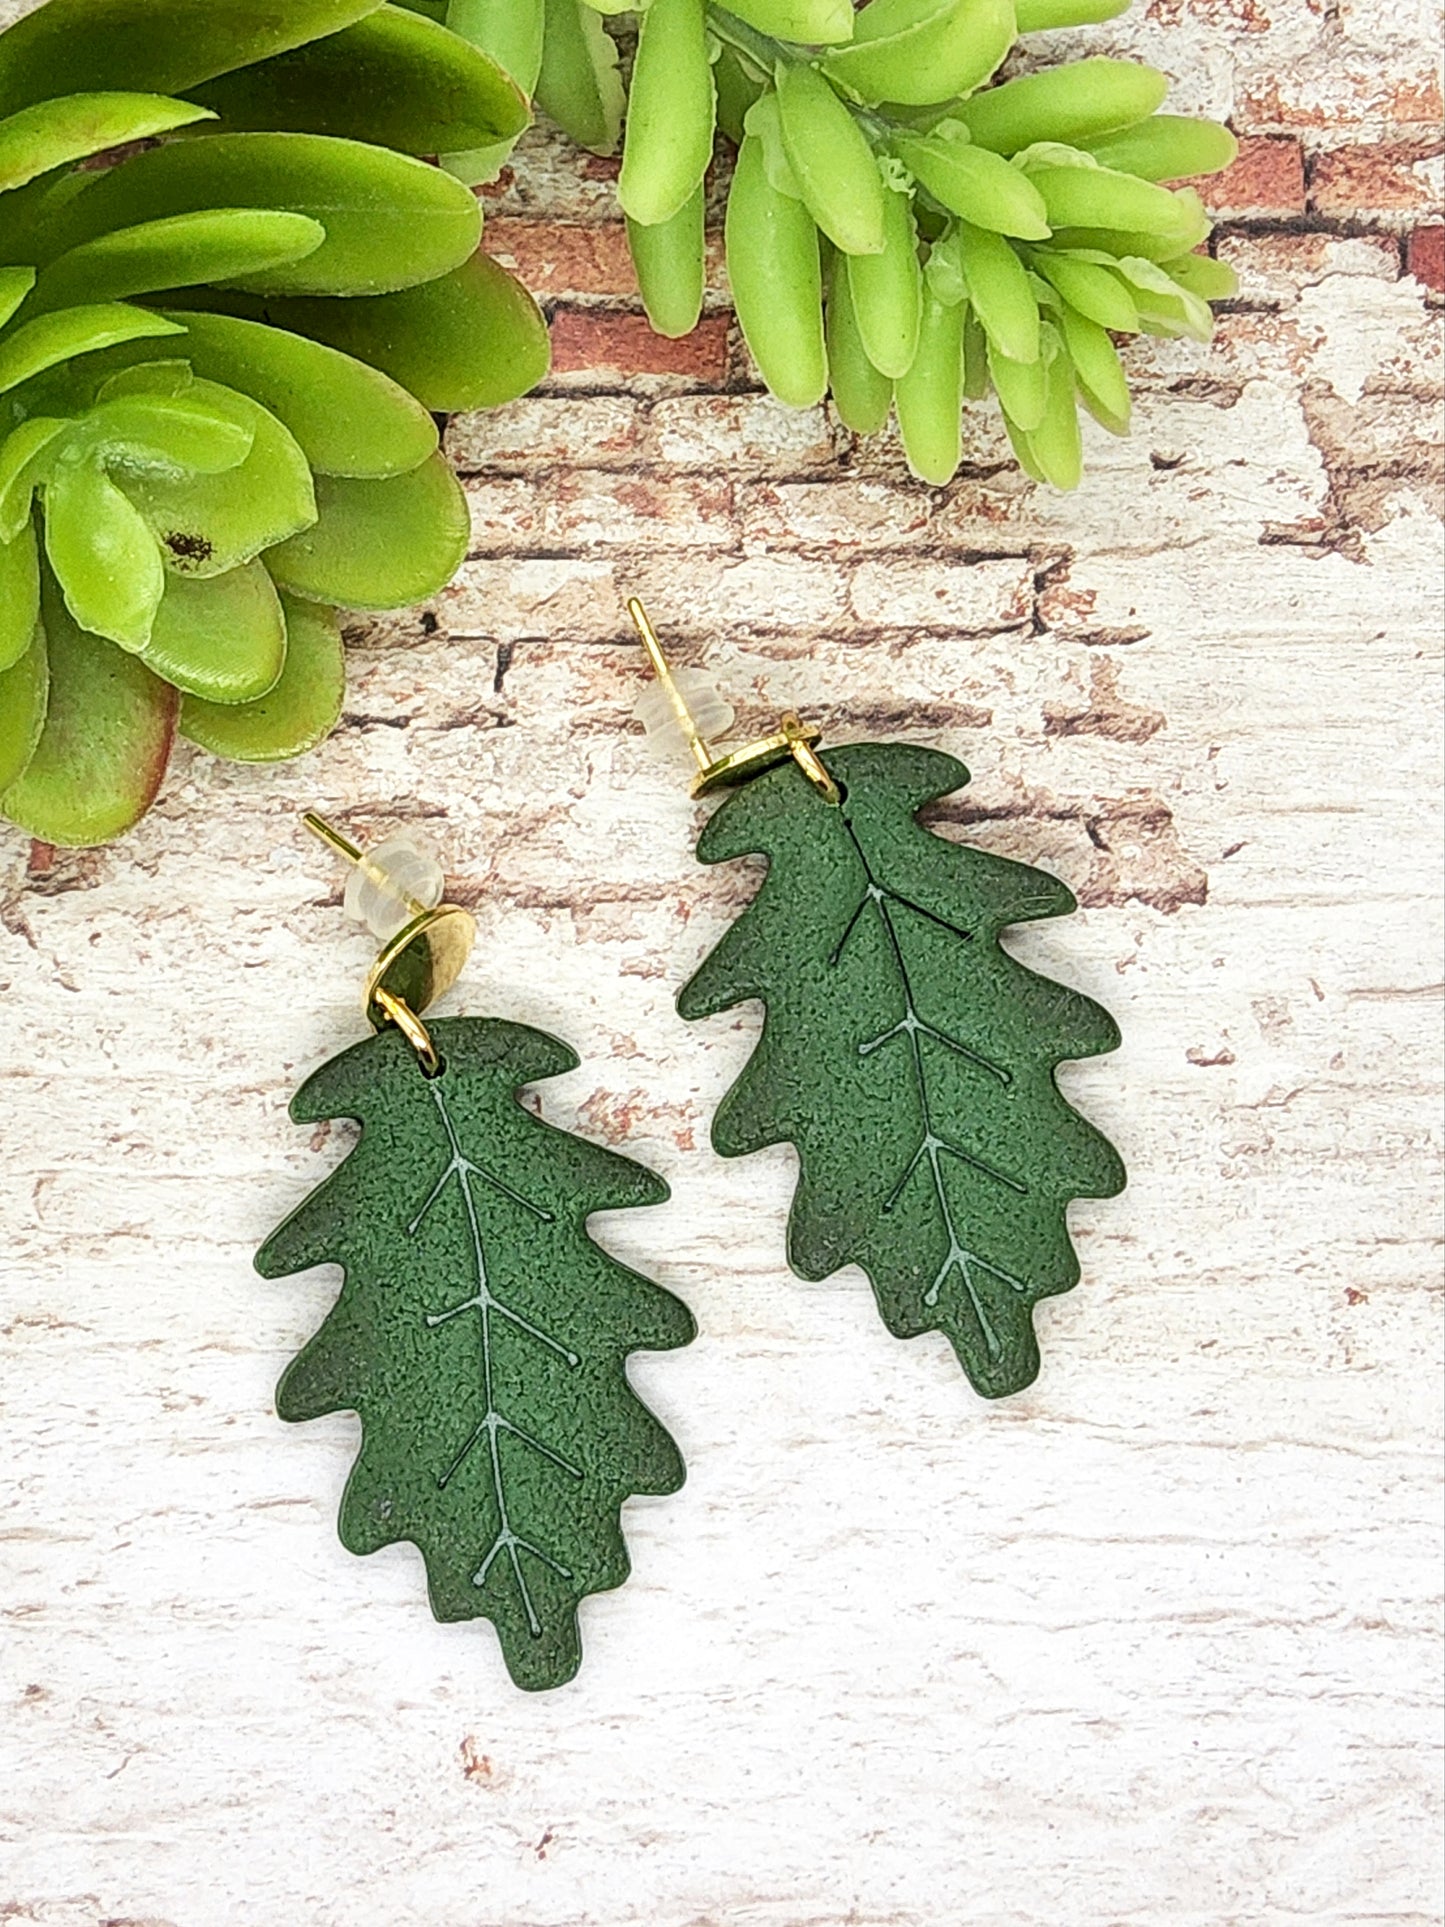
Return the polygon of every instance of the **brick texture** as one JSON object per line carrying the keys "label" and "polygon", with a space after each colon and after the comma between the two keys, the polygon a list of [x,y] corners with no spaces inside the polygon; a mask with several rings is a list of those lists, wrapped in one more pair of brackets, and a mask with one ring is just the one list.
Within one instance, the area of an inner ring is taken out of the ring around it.
{"label": "brick texture", "polygon": [[1445,225],[1435,224],[1416,229],[1409,238],[1407,253],[1407,265],[1410,273],[1436,294],[1445,293]]}
{"label": "brick texture", "polygon": [[1238,157],[1230,168],[1197,184],[1209,210],[1220,218],[1274,218],[1302,213],[1306,205],[1305,171],[1303,149],[1296,138],[1242,137]]}
{"label": "brick texture", "polygon": [[1377,142],[1341,148],[1318,155],[1310,170],[1309,208],[1318,214],[1352,220],[1428,211],[1438,204],[1442,143],[1436,140],[1425,142]]}
{"label": "brick texture", "polygon": [[[519,276],[539,299],[593,297],[636,298],[638,290],[623,222],[617,218],[585,223],[501,216],[488,221],[485,231],[486,250]],[[708,286],[716,293],[725,285],[720,229],[710,235]]]}
{"label": "brick texture", "polygon": [[560,296],[635,296],[637,285],[628,250],[625,227],[618,221],[584,224],[500,218],[485,223],[486,251],[516,273],[540,300]]}
{"label": "brick texture", "polygon": [[642,314],[614,314],[561,309],[552,325],[553,375],[590,374],[624,380],[636,376],[680,376],[701,384],[722,384],[728,372],[729,321],[725,318],[708,318],[688,337],[673,341],[656,334]]}

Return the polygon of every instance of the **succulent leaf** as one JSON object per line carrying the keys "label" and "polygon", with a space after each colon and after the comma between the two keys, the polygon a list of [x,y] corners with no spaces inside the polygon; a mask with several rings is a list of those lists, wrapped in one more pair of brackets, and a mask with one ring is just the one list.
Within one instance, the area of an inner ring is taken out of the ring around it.
{"label": "succulent leaf", "polygon": [[45,490],[46,553],[74,621],[82,628],[135,652],[145,647],[165,586],[165,572],[157,546],[142,516],[100,463],[72,454],[62,460]]}
{"label": "succulent leaf", "polygon": [[534,92],[540,72],[544,46],[545,0],[452,0],[441,9],[448,29],[489,55],[510,75],[527,96]]}
{"label": "succulent leaf", "polygon": [[137,652],[152,670],[181,691],[218,704],[247,704],[268,693],[280,678],[287,658],[287,627],[278,595],[264,564],[253,560],[221,575],[201,578],[166,572],[163,598],[158,606],[147,644]]}
{"label": "succulent leaf", "polygon": [[544,49],[535,95],[538,106],[579,145],[606,156],[615,152],[621,131],[626,96],[618,69],[618,49],[595,12],[579,0],[546,0]]}
{"label": "succulent leaf", "polygon": [[852,0],[730,0],[729,11],[761,32],[781,40],[807,45],[832,46],[848,42],[855,30]]}
{"label": "succulent leaf", "polygon": [[0,340],[0,394],[73,359],[122,342],[178,334],[179,326],[158,316],[117,302],[80,305],[23,322]]}
{"label": "succulent leaf", "polygon": [[1058,322],[1079,385],[1080,393],[1096,419],[1116,434],[1127,434],[1131,412],[1130,394],[1122,363],[1106,329],[1066,305],[1059,311]]}
{"label": "succulent leaf", "polygon": [[820,230],[840,249],[850,256],[879,256],[885,251],[887,236],[884,182],[870,143],[861,126],[823,75],[807,64],[780,62],[775,76],[780,142],[802,197]]}
{"label": "succulent leaf", "polygon": [[[826,310],[826,347],[833,402],[843,423],[856,434],[877,433],[886,422],[894,400],[894,381],[878,369],[869,357],[859,330],[851,280],[845,273],[837,274]],[[916,355],[918,342],[915,338],[909,367]]]}
{"label": "succulent leaf", "polygon": [[37,416],[24,421],[0,446],[0,543],[12,544],[29,523],[34,492],[49,471],[52,460],[70,431],[71,423],[66,419]]}
{"label": "succulent leaf", "polygon": [[627,224],[629,250],[649,320],[658,333],[674,338],[688,335],[698,323],[705,295],[706,265],[705,190],[701,182],[689,200],[667,221],[648,226],[629,220]]}
{"label": "succulent leaf", "polygon": [[36,312],[58,308],[85,298],[115,300],[214,281],[229,282],[301,261],[316,252],[328,236],[320,221],[306,215],[274,209],[227,207],[180,214],[114,230],[65,252],[41,271],[32,301]]}
{"label": "succulent leaf", "polygon": [[[529,99],[534,94],[542,67],[545,21],[545,0],[454,0],[440,12],[448,29],[494,59]],[[511,139],[461,151],[441,151],[442,164],[461,179],[475,185],[495,180],[512,149]]]}
{"label": "succulent leaf", "polygon": [[1238,154],[1238,142],[1230,130],[1213,120],[1157,113],[1133,126],[1087,142],[1088,149],[1102,165],[1156,182],[1197,177],[1219,172],[1230,165]]}
{"label": "succulent leaf", "polygon": [[181,474],[142,470],[122,477],[124,487],[150,526],[169,569],[203,577],[223,574],[255,557],[311,524],[316,515],[314,484],[302,450],[280,421],[244,394],[199,380],[190,391],[254,435],[250,451],[242,463],[212,474]]}
{"label": "succulent leaf", "polygon": [[312,337],[379,367],[408,390],[427,408],[437,412],[494,407],[525,393],[547,374],[551,348],[545,320],[524,287],[482,253],[450,274],[422,286],[379,297],[338,300],[287,299],[254,304],[235,299],[226,305]]}
{"label": "succulent leaf", "polygon": [[194,312],[170,316],[187,328],[185,351],[196,374],[246,393],[273,413],[293,433],[314,472],[359,477],[378,477],[406,473],[435,453],[439,434],[431,413],[405,388],[372,365],[300,334],[228,315]]}
{"label": "succulent leaf", "polygon": [[343,592],[350,607],[386,609],[422,600],[446,584],[465,555],[471,526],[466,498],[447,461],[438,453],[406,475],[377,480],[316,476],[317,517],[313,525],[272,549],[266,560],[278,584],[312,600],[335,603]]}
{"label": "succulent leaf", "polygon": [[26,267],[0,267],[0,328],[3,328],[27,298],[34,286],[36,278],[35,269]]}
{"label": "succulent leaf", "polygon": [[151,468],[169,476],[180,473],[219,474],[243,464],[255,444],[255,419],[238,419],[227,403],[207,387],[198,392],[192,379],[181,394],[110,391],[77,422],[68,440],[69,447],[142,471]]}
{"label": "succulent leaf", "polygon": [[[44,727],[48,697],[48,668],[44,631],[37,617],[32,621],[30,636],[24,649],[14,661],[0,668],[0,793],[10,786],[30,763]],[[0,586],[3,586],[4,562],[0,555]]]}
{"label": "succulent leaf", "polygon": [[207,108],[161,95],[112,91],[74,95],[38,102],[0,120],[0,193],[15,189],[52,170],[131,141],[157,136],[214,117]]}
{"label": "succulent leaf", "polygon": [[95,179],[51,226],[51,244],[57,251],[142,222],[222,207],[269,208],[307,216],[324,226],[326,241],[301,261],[250,277],[247,284],[263,293],[366,295],[412,286],[446,273],[470,257],[480,237],[481,212],[474,195],[452,177],[410,156],[357,142],[301,133],[219,134],[151,149]]}
{"label": "succulent leaf", "polygon": [[531,119],[525,94],[496,61],[449,30],[395,6],[384,6],[355,25],[271,59],[237,70],[191,91],[196,99],[219,114],[229,130],[284,129],[364,140],[420,157],[516,137]]}
{"label": "succulent leaf", "polygon": [[[128,365],[120,365],[114,374],[105,375],[94,389],[94,400],[104,402],[127,396],[141,395],[174,398],[184,394],[193,384],[194,376],[190,361],[178,358],[152,358],[142,349],[141,358]],[[104,353],[85,364],[90,375],[104,364],[107,358]],[[122,356],[131,351],[121,349]]]}
{"label": "succulent leaf", "polygon": [[1113,270],[1111,257],[1100,253],[1074,252],[1053,248],[1036,250],[1029,256],[1031,265],[1056,289],[1070,307],[1102,327],[1126,333],[1138,332],[1140,324],[1138,310],[1127,288]]}
{"label": "succulent leaf", "polygon": [[1016,238],[1043,239],[1050,233],[1048,212],[1038,187],[1027,175],[987,149],[967,143],[943,139],[937,136],[905,138],[896,142],[896,152],[918,181],[947,209],[981,227]]}
{"label": "succulent leaf", "polygon": [[0,113],[58,96],[109,88],[179,95],[221,74],[338,31],[377,10],[382,0],[286,0],[286,4],[259,4],[253,0],[143,0],[49,0],[0,35]]}
{"label": "succulent leaf", "polygon": [[708,48],[703,0],[654,0],[642,17],[632,77],[622,165],[618,181],[618,201],[628,217],[647,226],[668,221],[690,201],[703,178],[711,158],[715,125],[715,94]]}
{"label": "succulent leaf", "polygon": [[1190,253],[1164,262],[1165,272],[1180,286],[1207,302],[1231,299],[1239,292],[1238,273],[1230,264],[1204,254]]}
{"label": "succulent leaf", "polygon": [[1177,228],[1179,215],[1174,198],[1167,190],[1141,178],[1102,167],[1085,168],[1068,166],[1034,169],[1030,179],[1042,198],[1052,229],[1110,225],[1147,234],[1172,234]]}
{"label": "succulent leaf", "polygon": [[28,651],[39,615],[39,576],[37,547],[33,523],[28,519],[11,541],[0,541],[0,673],[7,672]]}
{"label": "succulent leaf", "polygon": [[183,736],[216,755],[231,761],[264,763],[290,759],[314,747],[330,734],[341,714],[345,687],[345,666],[341,632],[334,608],[281,593],[285,623],[285,660],[280,679],[260,698],[244,703],[222,703],[187,694],[182,697],[179,726]]}
{"label": "succulent leaf", "polygon": [[1017,25],[1020,35],[1099,23],[1115,18],[1128,10],[1131,0],[1016,0]]}
{"label": "succulent leaf", "polygon": [[954,110],[976,144],[1010,156],[1040,142],[1071,144],[1108,134],[1147,118],[1160,107],[1168,89],[1165,75],[1139,63],[1096,57],[1017,77],[959,104]]}
{"label": "succulent leaf", "polygon": [[1013,43],[1016,25],[1013,0],[874,0],[856,16],[852,43],[829,55],[823,70],[848,92],[869,103],[895,102],[905,106],[926,106],[965,95],[980,87],[999,67]]}
{"label": "succulent leaf", "polygon": [[23,773],[0,796],[0,809],[30,834],[46,842],[71,847],[108,841],[134,825],[150,806],[160,786],[173,741],[178,694],[133,655],[78,627],[69,615],[58,587],[47,571],[42,590],[43,620],[49,667],[49,698],[43,731]]}

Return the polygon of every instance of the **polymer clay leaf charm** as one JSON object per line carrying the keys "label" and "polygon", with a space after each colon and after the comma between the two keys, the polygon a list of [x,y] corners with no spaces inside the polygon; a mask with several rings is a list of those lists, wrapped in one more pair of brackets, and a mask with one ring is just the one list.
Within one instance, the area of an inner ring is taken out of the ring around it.
{"label": "polymer clay leaf charm", "polygon": [[432,1609],[443,1622],[481,1616],[494,1622],[512,1679],[527,1690],[560,1686],[574,1675],[582,1657],[576,1611],[584,1595],[622,1585],[630,1570],[618,1514],[629,1495],[673,1493],[685,1477],[678,1447],[627,1385],[628,1354],[679,1347],[695,1336],[692,1317],[678,1299],[610,1257],[586,1232],[590,1213],[660,1203],[668,1187],[640,1165],[547,1124],[516,1101],[521,1085],[571,1070],[579,1060],[561,1041],[508,1021],[460,1018],[429,1025],[442,1069],[428,1077],[402,1031],[390,1027],[332,1059],[303,1084],[290,1108],[298,1124],[344,1117],[361,1121],[361,1138],[342,1164],[269,1239],[255,1262],[267,1278],[335,1262],[345,1275],[335,1308],[282,1377],[276,1404],[288,1421],[354,1409],[362,1420],[362,1443],[341,1503],[340,1538],[358,1555],[402,1539],[418,1545],[426,1565]]}
{"label": "polymer clay leaf charm", "polygon": [[752,776],[726,800],[703,832],[697,854],[708,864],[762,852],[770,865],[760,892],[679,995],[681,1015],[694,1020],[760,998],[767,1017],[756,1051],[717,1111],[712,1142],[727,1157],[786,1141],[796,1146],[801,1168],[789,1224],[789,1261],[800,1276],[817,1281],[854,1262],[869,1275],[884,1322],[899,1337],[942,1329],[978,1392],[998,1397],[1027,1387],[1040,1367],[1032,1314],[1039,1299],[1071,1289],[1080,1273],[1065,1217],[1071,1198],[1113,1196],[1126,1181],[1118,1153],[1060,1095],[1053,1076],[1058,1063],[1112,1051],[1120,1040],[1114,1022],[1097,1003],[1022,966],[998,942],[1007,925],[1065,914],[1076,906],[1066,886],[1040,870],[944,840],[917,823],[919,808],[969,781],[962,763],[926,747],[863,743],[824,753],[818,775],[837,784],[836,803],[790,758]]}

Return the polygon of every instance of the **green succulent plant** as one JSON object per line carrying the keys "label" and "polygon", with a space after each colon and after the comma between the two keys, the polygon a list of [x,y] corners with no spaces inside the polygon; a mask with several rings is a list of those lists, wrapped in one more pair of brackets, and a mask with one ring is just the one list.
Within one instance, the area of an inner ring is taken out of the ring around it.
{"label": "green succulent plant", "polygon": [[[1125,11],[1130,0],[866,0],[653,0],[450,0],[447,23],[495,55],[580,144],[606,154],[622,147],[619,193],[645,306],[661,333],[683,335],[697,325],[704,294],[704,182],[718,128],[739,147],[725,223],[728,270],[739,321],[765,382],[782,401],[803,408],[831,393],[844,423],[861,434],[879,431],[895,411],[909,465],[926,482],[946,483],[963,458],[962,404],[995,393],[1019,464],[1036,479],[1069,489],[1081,480],[1080,408],[1116,434],[1128,433],[1131,398],[1113,337],[1140,333],[1209,339],[1213,302],[1235,292],[1233,271],[1198,250],[1211,226],[1195,190],[1162,185],[1227,167],[1237,144],[1221,124],[1161,113],[1166,76],[1136,62],[1088,58],[994,82],[1019,35],[1104,20]],[[601,15],[637,14],[637,49],[628,90]]]}
{"label": "green succulent plant", "polygon": [[259,762],[293,756],[326,736],[340,714],[344,677],[338,609],[404,607],[443,586],[466,550],[467,504],[440,451],[435,413],[495,405],[529,389],[548,366],[546,325],[526,291],[478,250],[482,212],[471,189],[422,157],[510,140],[529,120],[527,98],[496,62],[434,21],[375,0],[52,0],[0,36],[0,811],[41,839],[70,846],[103,841],[133,825],[156,796],[176,731],[221,756]]}

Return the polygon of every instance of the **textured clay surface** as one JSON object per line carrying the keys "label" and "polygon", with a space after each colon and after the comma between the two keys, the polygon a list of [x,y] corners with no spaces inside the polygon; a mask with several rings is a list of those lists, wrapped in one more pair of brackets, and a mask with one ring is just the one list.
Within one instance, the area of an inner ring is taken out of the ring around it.
{"label": "textured clay surface", "polygon": [[858,744],[824,754],[840,795],[835,805],[791,761],[750,782],[711,818],[698,850],[707,863],[762,852],[770,865],[760,893],[682,991],[678,1008],[691,1019],[761,1000],[766,1018],[756,1052],[718,1110],[711,1137],[718,1152],[731,1157],[789,1141],[798,1149],[801,1175],[788,1222],[788,1256],[801,1277],[817,1281],[854,1262],[869,1275],[886,1324],[900,1338],[943,1330],[977,1390],[994,1397],[1024,1389],[1039,1373],[1032,1311],[1039,1299],[1071,1288],[1080,1272],[1065,1220],[1071,1199],[1116,1195],[1125,1177],[1114,1149],[1062,1099],[1053,1078],[1058,1063],[1116,1049],[1119,1032],[1099,1004],[1021,966],[999,946],[1002,929],[1074,909],[1071,894],[1049,874],[932,836],[916,823],[917,810],[967,783],[967,770],[939,752],[900,744]]}
{"label": "textured clay surface", "polygon": [[341,1540],[359,1554],[407,1539],[421,1550],[437,1619],[492,1618],[512,1677],[528,1689],[563,1685],[581,1661],[576,1605],[588,1594],[622,1585],[629,1568],[617,1516],[628,1496],[675,1492],[684,1476],[676,1446],[626,1385],[628,1353],[673,1348],[696,1335],[690,1315],[674,1297],[609,1258],[585,1233],[590,1213],[664,1201],[667,1187],[639,1165],[545,1123],[515,1100],[521,1085],[576,1068],[576,1054],[550,1036],[492,1019],[448,1019],[430,1027],[444,1068],[428,1079],[411,1047],[395,1030],[364,1040],[310,1076],[290,1106],[297,1123],[359,1120],[362,1135],[342,1165],[269,1239],[255,1261],[262,1276],[277,1277],[326,1263],[343,1267],[338,1303],[281,1380],[276,1406],[283,1419],[309,1419],[353,1409],[362,1419],[362,1445],[342,1502]]}

